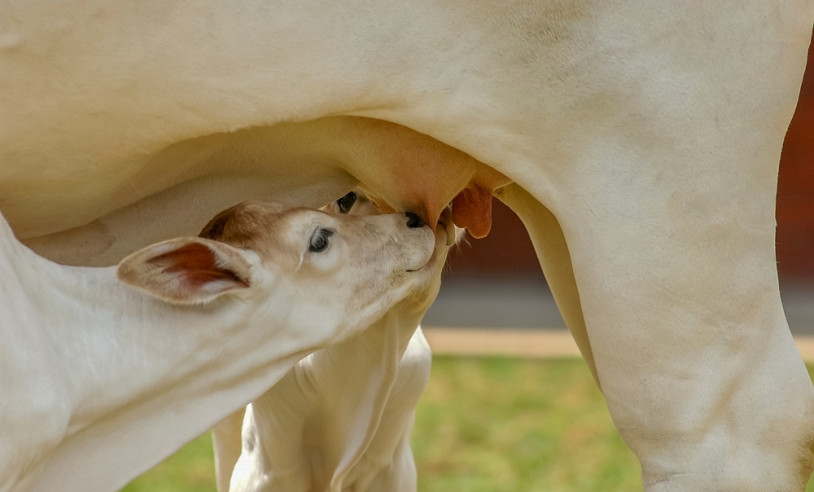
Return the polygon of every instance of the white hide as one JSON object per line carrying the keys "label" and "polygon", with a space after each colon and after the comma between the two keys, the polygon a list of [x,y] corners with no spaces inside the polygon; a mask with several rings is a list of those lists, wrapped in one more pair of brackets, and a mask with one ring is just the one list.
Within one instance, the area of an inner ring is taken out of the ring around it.
{"label": "white hide", "polygon": [[[117,489],[232,412],[262,394],[309,352],[346,339],[383,316],[392,306],[425,291],[435,278],[435,250],[445,244],[441,232],[437,241],[429,227],[408,228],[404,214],[363,217],[334,217],[319,211],[300,209],[279,213],[265,204],[251,204],[254,216],[270,226],[247,234],[257,247],[249,251],[204,238],[178,238],[153,245],[124,259],[117,268],[64,267],[39,257],[18,242],[0,215],[0,296],[5,304],[0,312],[0,395],[0,491],[109,491]],[[310,251],[314,232],[322,228],[334,230],[327,247],[319,252]]]}
{"label": "white hide", "polygon": [[[417,478],[410,443],[410,437],[416,405],[429,379],[431,351],[420,329],[416,329],[414,316],[402,317],[401,311],[395,309],[357,338],[307,356],[274,387],[247,407],[242,427],[242,451],[232,470],[218,470],[228,478],[231,471],[231,487],[218,489],[234,492],[263,491],[309,491],[408,492],[416,490]],[[415,334],[405,340],[405,333]],[[218,456],[219,463],[223,463],[224,457]]]}
{"label": "white hide", "polygon": [[[213,428],[218,490],[222,492],[298,491],[415,492],[417,484],[416,470],[410,446],[410,435],[416,405],[428,382],[431,360],[430,348],[419,326],[419,322],[437,294],[448,245],[439,239],[435,256],[435,277],[419,295],[413,295],[391,308],[383,318],[345,342],[316,351],[302,360],[272,388],[248,406],[241,420],[242,411]],[[333,211],[357,215],[378,213],[363,193],[357,190],[351,208],[339,209],[338,202],[333,204]],[[446,226],[437,233],[454,237],[454,227],[446,213],[442,217]]]}
{"label": "white hide", "polygon": [[[801,490],[814,466],[814,391],[784,319],[775,265],[774,208],[778,160],[785,132],[795,107],[814,21],[813,0],[561,1],[484,1],[284,2],[263,0],[175,2],[4,0],[0,3],[0,207],[19,236],[48,256],[75,264],[113,264],[135,247],[176,235],[232,203],[255,197],[276,197],[288,204],[322,205],[359,184],[398,210],[415,211],[431,222],[462,191],[490,190],[516,210],[528,228],[561,311],[597,379],[621,435],[640,460],[646,490]],[[455,206],[456,224],[486,226],[483,214]],[[15,309],[14,302],[3,300],[3,310]]]}

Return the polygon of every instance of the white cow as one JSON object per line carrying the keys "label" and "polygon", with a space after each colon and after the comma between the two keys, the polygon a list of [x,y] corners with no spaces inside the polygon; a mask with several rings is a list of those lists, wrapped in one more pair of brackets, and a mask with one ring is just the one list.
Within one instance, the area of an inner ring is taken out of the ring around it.
{"label": "white cow", "polygon": [[[245,417],[242,411],[218,424],[213,430],[218,491],[296,491],[415,492],[417,485],[416,470],[410,445],[410,436],[416,405],[428,382],[432,353],[418,323],[436,296],[448,247],[454,242],[454,228],[448,214],[442,214],[448,241],[436,243],[435,277],[423,290],[398,303],[380,320],[345,342],[322,349],[307,356],[273,387],[246,408]],[[363,193],[352,192],[333,204],[334,212],[358,215],[378,213]]]}
{"label": "white cow", "polygon": [[814,391],[784,319],[775,266],[774,209],[778,157],[803,74],[814,15],[812,0],[692,0],[665,3],[640,0],[510,1],[287,2],[268,0],[165,2],[2,0],[0,7],[0,207],[19,237],[50,257],[77,264],[113,264],[133,247],[171,236],[229,204],[253,197],[274,196],[290,204],[318,205],[337,198],[359,183],[397,210],[412,210],[432,223],[451,200],[456,223],[481,236],[488,231],[488,200],[493,193],[516,210],[529,230],[561,312],[596,377],[623,438],[640,459],[647,490],[800,490],[811,472],[814,437]]}
{"label": "white cow", "polygon": [[229,243],[194,237],[178,238],[152,245],[125,258],[117,268],[62,267],[38,256],[16,241],[4,220],[0,220],[0,296],[5,304],[0,312],[0,395],[0,491],[89,491],[115,490],[267,389],[288,372],[301,357],[328,344],[341,342],[384,315],[391,307],[435,285],[437,253],[447,241],[445,231],[437,233],[402,214],[365,217],[338,217],[307,209],[284,211],[273,202],[252,202],[227,211],[210,226],[230,235]]}

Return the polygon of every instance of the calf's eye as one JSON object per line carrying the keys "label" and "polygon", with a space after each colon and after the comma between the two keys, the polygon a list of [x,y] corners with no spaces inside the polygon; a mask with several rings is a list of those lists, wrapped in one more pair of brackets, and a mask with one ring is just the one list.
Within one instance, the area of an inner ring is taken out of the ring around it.
{"label": "calf's eye", "polygon": [[357,194],[351,191],[337,201],[336,203],[340,213],[343,214],[348,214],[357,199]]}
{"label": "calf's eye", "polygon": [[334,230],[329,229],[318,228],[312,235],[310,239],[309,251],[311,252],[318,253],[324,251],[328,247],[329,243],[329,238],[334,234]]}

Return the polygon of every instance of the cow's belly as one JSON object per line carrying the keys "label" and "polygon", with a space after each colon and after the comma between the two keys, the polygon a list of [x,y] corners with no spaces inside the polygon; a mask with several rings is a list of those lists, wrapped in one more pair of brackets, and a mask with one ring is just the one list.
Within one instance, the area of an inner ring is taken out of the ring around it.
{"label": "cow's belly", "polygon": [[54,233],[27,239],[25,243],[40,255],[63,264],[89,266],[114,266],[122,257],[149,244],[176,236],[197,235],[210,218],[223,209],[246,200],[271,199],[304,206],[313,206],[320,197],[324,197],[322,204],[353,186],[348,177],[339,176],[322,178],[317,184],[290,181],[290,186],[281,191],[278,184],[285,179],[270,179],[266,176],[240,175],[219,175],[194,179],[149,195],[135,202],[114,210],[87,224]]}
{"label": "cow's belly", "polygon": [[7,171],[0,183],[0,207],[19,237],[37,252],[60,263],[82,265],[110,265],[142,246],[178,235],[196,234],[212,215],[236,203],[251,199],[272,199],[294,206],[319,207],[359,185],[375,193],[394,208],[414,211],[433,218],[473,179],[489,169],[466,154],[402,126],[368,118],[334,117],[299,123],[289,123],[200,137],[173,144],[149,155],[117,161],[98,174],[88,167],[56,168],[35,187],[22,184],[31,178],[25,166],[18,166],[16,176]]}

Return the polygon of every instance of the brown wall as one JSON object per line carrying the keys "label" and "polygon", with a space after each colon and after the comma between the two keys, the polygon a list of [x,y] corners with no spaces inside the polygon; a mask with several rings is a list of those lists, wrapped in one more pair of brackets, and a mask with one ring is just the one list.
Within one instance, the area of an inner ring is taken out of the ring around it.
{"label": "brown wall", "polygon": [[814,282],[814,45],[809,50],[808,64],[802,87],[798,106],[787,134],[782,155],[778,188],[777,215],[778,223],[777,240],[778,268],[782,277],[794,280],[803,280],[810,283]]}
{"label": "brown wall", "polygon": [[[809,61],[797,109],[785,141],[781,162],[778,188],[777,217],[778,223],[777,240],[778,268],[783,281],[814,283],[814,46],[809,52]],[[530,241],[521,222],[510,210],[495,200],[495,206],[492,233],[485,239],[477,240],[468,238],[469,245],[465,244],[450,254],[448,274],[455,277],[478,276],[497,276],[540,275],[540,270]]]}

